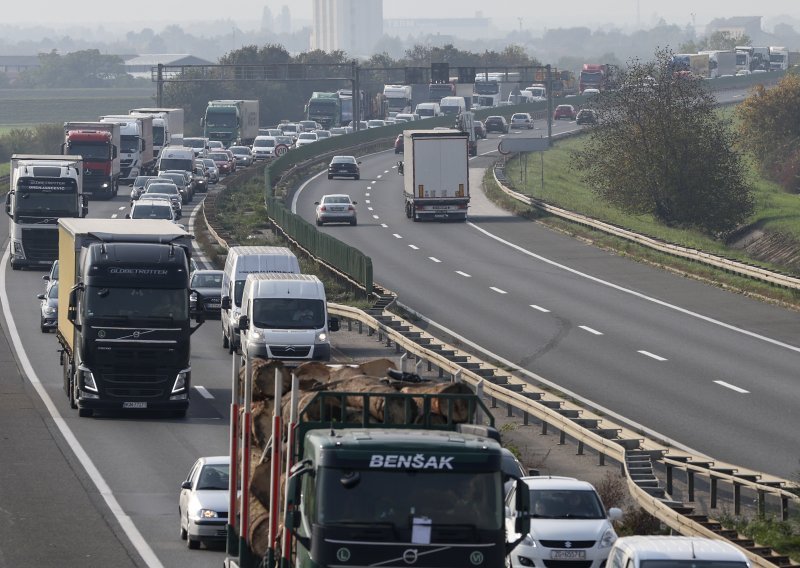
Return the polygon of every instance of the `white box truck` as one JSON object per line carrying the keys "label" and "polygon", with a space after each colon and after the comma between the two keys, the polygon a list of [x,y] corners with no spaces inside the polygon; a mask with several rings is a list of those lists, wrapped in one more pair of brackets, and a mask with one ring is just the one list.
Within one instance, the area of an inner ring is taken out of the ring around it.
{"label": "white box truck", "polygon": [[153,116],[108,115],[100,118],[100,122],[119,124],[121,137],[120,164],[121,173],[120,180],[132,184],[136,177],[140,175],[149,175],[155,164],[155,158],[153,154]]}
{"label": "white box truck", "polygon": [[156,159],[164,147],[171,145],[181,145],[183,140],[184,124],[184,110],[181,108],[163,108],[146,107],[131,109],[128,113],[133,116],[140,115],[149,115],[153,117],[153,154]]}
{"label": "white box truck", "polygon": [[405,207],[406,216],[414,221],[426,219],[453,220],[466,220],[470,198],[469,185],[468,156],[469,133],[454,130],[405,130],[404,135],[404,160],[403,164]]}

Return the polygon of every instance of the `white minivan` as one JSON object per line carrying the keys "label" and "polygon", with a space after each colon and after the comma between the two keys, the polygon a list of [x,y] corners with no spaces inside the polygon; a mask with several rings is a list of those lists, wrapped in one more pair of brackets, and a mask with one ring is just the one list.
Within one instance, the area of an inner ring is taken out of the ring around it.
{"label": "white minivan", "polygon": [[611,549],[605,568],[645,568],[669,566],[671,568],[696,568],[700,566],[734,568],[751,568],[751,563],[745,554],[731,543],[720,540],[697,537],[669,536],[630,536],[617,539]]}
{"label": "white minivan", "polygon": [[221,305],[222,345],[232,353],[237,349],[239,337],[238,321],[241,314],[241,303],[247,275],[257,273],[286,273],[297,274],[301,272],[298,260],[291,250],[285,247],[261,246],[234,246],[229,249],[227,256],[223,274]]}
{"label": "white minivan", "polygon": [[243,291],[239,323],[241,351],[247,356],[281,360],[285,362],[314,360],[329,361],[331,354],[329,331],[337,331],[339,327],[338,318],[329,319],[324,285],[316,276],[300,274],[248,274]]}
{"label": "white minivan", "polygon": [[449,96],[442,98],[439,104],[441,114],[456,116],[466,111],[466,105],[464,97],[460,96]]}
{"label": "white minivan", "polygon": [[429,102],[425,103],[419,103],[415,108],[415,113],[419,115],[420,119],[433,118],[440,116],[441,112],[439,103]]}

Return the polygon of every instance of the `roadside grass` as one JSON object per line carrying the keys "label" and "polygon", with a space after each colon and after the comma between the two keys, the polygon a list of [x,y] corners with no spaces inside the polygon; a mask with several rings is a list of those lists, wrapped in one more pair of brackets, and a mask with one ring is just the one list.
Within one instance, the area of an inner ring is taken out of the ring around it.
{"label": "roadside grass", "polygon": [[800,562],[800,516],[796,515],[788,521],[781,521],[773,517],[757,518],[735,517],[726,515],[719,519],[724,528],[731,528],[736,530],[741,534],[752,539],[760,545],[769,547],[782,554],[787,554],[794,562]]}

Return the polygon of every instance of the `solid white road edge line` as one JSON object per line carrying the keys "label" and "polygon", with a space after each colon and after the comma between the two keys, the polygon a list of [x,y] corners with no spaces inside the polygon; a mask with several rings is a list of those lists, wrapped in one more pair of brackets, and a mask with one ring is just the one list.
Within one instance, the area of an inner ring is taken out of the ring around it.
{"label": "solid white road edge line", "polygon": [[714,383],[734,391],[741,394],[748,394],[751,392],[749,391],[731,384],[721,380],[715,380]]}
{"label": "solid white road edge line", "polygon": [[40,380],[33,369],[16,327],[6,289],[6,274],[9,258],[9,250],[7,247],[0,262],[0,301],[5,316],[6,326],[20,365],[24,374],[41,399],[59,431],[88,475],[131,543],[149,568],[164,568],[162,564],[136,527],[131,519],[124,511],[116,499],[99,471],[59,413]]}

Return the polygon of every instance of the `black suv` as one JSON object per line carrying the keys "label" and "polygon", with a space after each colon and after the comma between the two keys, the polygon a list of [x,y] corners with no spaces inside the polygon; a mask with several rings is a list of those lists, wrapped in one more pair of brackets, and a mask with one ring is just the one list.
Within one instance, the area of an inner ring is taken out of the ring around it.
{"label": "black suv", "polygon": [[576,120],[576,124],[597,124],[597,117],[596,112],[592,109],[582,109],[577,113]]}
{"label": "black suv", "polygon": [[492,132],[509,133],[509,125],[505,117],[501,116],[488,116],[484,122],[485,130],[487,133]]}

